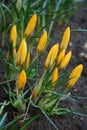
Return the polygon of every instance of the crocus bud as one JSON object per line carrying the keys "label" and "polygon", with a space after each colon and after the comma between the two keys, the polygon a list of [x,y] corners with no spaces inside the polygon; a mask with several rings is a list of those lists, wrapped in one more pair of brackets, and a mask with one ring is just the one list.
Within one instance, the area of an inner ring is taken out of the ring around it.
{"label": "crocus bud", "polygon": [[20,11],[22,6],[22,0],[17,0],[16,5],[17,10]]}
{"label": "crocus bud", "polygon": [[16,49],[14,47],[13,52],[13,56],[15,60],[17,57]]}
{"label": "crocus bud", "polygon": [[59,54],[58,57],[57,62],[57,66],[61,63],[65,55],[65,49],[62,49]]}
{"label": "crocus bud", "polygon": [[52,46],[54,47],[51,48],[45,61],[44,67],[47,69],[51,67],[53,64],[57,56],[59,48],[59,44],[58,43],[56,44]]}
{"label": "crocus bud", "polygon": [[83,70],[83,65],[81,64],[77,66],[72,70],[72,71],[69,77],[69,81],[68,81],[66,86],[68,90],[69,89],[72,88],[75,84],[81,75],[81,74]]}
{"label": "crocus bud", "polygon": [[64,47],[66,51],[69,41],[70,37],[70,27],[67,27],[65,31],[63,36],[62,41],[60,44],[60,50],[64,49]]}
{"label": "crocus bud", "polygon": [[6,56],[7,61],[9,61],[10,57],[9,52],[8,50]]}
{"label": "crocus bud", "polygon": [[30,36],[34,29],[36,25],[37,19],[37,14],[34,14],[29,21],[25,30],[24,34],[25,38],[28,38]]}
{"label": "crocus bud", "polygon": [[37,91],[36,86],[33,90],[32,94],[32,98],[36,98],[37,94]]}
{"label": "crocus bud", "polygon": [[28,69],[30,62],[30,52],[28,52],[26,62],[26,69]]}
{"label": "crocus bud", "polygon": [[45,31],[41,36],[39,40],[38,46],[37,47],[37,51],[38,53],[42,53],[46,45],[47,39],[47,31]]}
{"label": "crocus bud", "polygon": [[58,68],[56,67],[53,72],[52,75],[52,86],[54,87],[56,83],[56,82],[58,79]]}
{"label": "crocus bud", "polygon": [[25,62],[27,51],[27,45],[25,39],[23,39],[20,44],[17,54],[17,62],[19,66],[20,64],[20,66]]}
{"label": "crocus bud", "polygon": [[17,36],[17,32],[16,25],[13,25],[10,32],[10,40],[12,43],[12,47],[15,48],[16,46]]}
{"label": "crocus bud", "polygon": [[26,74],[24,70],[22,70],[19,75],[18,78],[17,85],[19,90],[24,89],[26,82]]}
{"label": "crocus bud", "polygon": [[70,60],[72,55],[72,51],[69,51],[65,56],[61,63],[59,67],[61,68],[59,69],[65,69],[68,64]]}

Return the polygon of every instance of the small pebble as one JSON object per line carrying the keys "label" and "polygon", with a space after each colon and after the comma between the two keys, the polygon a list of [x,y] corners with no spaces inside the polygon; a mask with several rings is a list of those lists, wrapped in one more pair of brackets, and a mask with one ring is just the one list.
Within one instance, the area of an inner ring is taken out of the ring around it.
{"label": "small pebble", "polygon": [[87,42],[86,42],[83,47],[83,49],[87,50]]}
{"label": "small pebble", "polygon": [[87,60],[87,54],[86,54],[82,52],[81,51],[80,56],[86,60]]}
{"label": "small pebble", "polygon": [[73,43],[71,42],[68,43],[70,44],[68,45],[73,46]]}
{"label": "small pebble", "polygon": [[81,116],[80,120],[82,121],[83,119]]}
{"label": "small pebble", "polygon": [[82,52],[80,54],[81,57],[84,57],[85,54]]}
{"label": "small pebble", "polygon": [[77,92],[79,90],[75,89],[74,88],[74,92]]}

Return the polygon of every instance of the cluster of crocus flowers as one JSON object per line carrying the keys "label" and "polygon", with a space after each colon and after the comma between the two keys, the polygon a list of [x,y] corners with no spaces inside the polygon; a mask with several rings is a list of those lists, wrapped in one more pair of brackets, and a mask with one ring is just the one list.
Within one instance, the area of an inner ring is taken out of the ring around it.
{"label": "cluster of crocus flowers", "polygon": [[[72,51],[71,50],[67,53],[66,54],[66,49],[67,49],[70,37],[70,27],[67,27],[63,35],[62,41],[59,46],[59,53],[57,58],[57,62],[56,63],[57,67],[55,68],[54,69],[52,76],[52,86],[55,86],[56,82],[58,79],[58,69],[62,71],[63,70],[66,68],[70,61],[72,55]],[[81,74],[83,69],[83,65],[81,64],[76,67],[75,68],[71,73],[69,77],[69,81],[68,81],[66,86],[68,86],[65,88],[69,89],[73,87],[79,78]],[[45,67],[47,68],[48,67],[46,63]],[[51,62],[51,57],[50,60]]]}
{"label": "cluster of crocus flowers", "polygon": [[67,27],[63,35],[63,37],[59,47],[60,50],[58,51],[60,51],[57,59],[57,66],[62,70],[66,68],[70,61],[72,55],[72,51],[69,51],[66,55],[66,50],[68,46],[70,37],[70,27]]}
{"label": "cluster of crocus flowers", "polygon": [[[72,55],[72,51],[71,50],[67,52],[67,50],[66,52],[69,43],[70,35],[70,27],[67,27],[63,35],[63,36],[62,40],[60,44],[58,43],[54,44],[49,51],[44,63],[44,71],[39,81],[33,89],[31,93],[31,97],[34,99],[35,103],[36,103],[41,93],[42,94],[44,90],[44,89],[42,89],[44,82],[43,84],[45,78],[44,78],[47,73],[50,72],[50,75],[49,75],[47,80],[50,82],[49,87],[50,85],[49,89],[52,91],[56,88],[59,78],[60,72],[64,70],[66,68],[70,61]],[[36,26],[37,18],[37,14],[34,14],[30,19],[26,27],[24,32],[23,37],[20,42],[20,43],[16,48],[17,41],[17,30],[16,25],[13,25],[13,26],[10,32],[10,42],[12,43],[12,47],[13,57],[15,61],[15,64],[18,70],[17,76],[18,78],[16,82],[17,88],[17,94],[21,95],[23,91],[20,90],[23,90],[27,81],[27,74],[26,74],[29,67],[32,67],[28,65],[30,65],[30,58],[31,56],[30,51],[31,53],[30,47],[28,51],[27,42],[25,41],[29,41],[26,39],[30,37],[30,36],[33,32]],[[83,69],[83,65],[81,64],[74,68],[69,77],[69,79],[65,85],[66,85],[65,91],[73,87],[79,78],[81,74]],[[44,51],[46,47],[47,39],[47,31],[44,31],[41,35],[39,39],[38,44],[36,49],[36,53],[35,60],[34,59],[31,63],[35,63],[33,61],[34,61],[41,56],[41,55]],[[45,96],[51,97],[51,93]],[[9,59],[9,53],[8,51],[7,59]],[[16,49],[18,46],[18,50],[16,52]],[[52,102],[57,102],[56,101],[56,100]],[[31,71],[30,68],[29,71]],[[49,101],[48,98],[47,100]],[[45,84],[44,87],[45,88]],[[51,103],[53,104],[55,103]]]}

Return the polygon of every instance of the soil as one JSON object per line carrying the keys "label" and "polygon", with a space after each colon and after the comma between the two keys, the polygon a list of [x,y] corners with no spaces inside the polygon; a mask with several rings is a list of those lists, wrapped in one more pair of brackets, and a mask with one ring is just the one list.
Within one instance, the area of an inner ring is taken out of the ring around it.
{"label": "soil", "polygon": [[[52,37],[48,46],[48,51],[49,49],[53,43],[60,42],[62,37],[62,32],[64,32],[65,28],[68,26],[72,27],[71,28],[71,37],[68,49],[73,51],[73,54],[72,59],[68,67],[67,68],[68,71],[70,71],[76,66],[81,63],[84,65],[84,69],[82,75],[77,83],[74,88],[72,88],[69,92],[70,94],[74,96],[78,96],[87,97],[87,32],[74,31],[72,30],[81,29],[87,29],[87,6],[86,6],[83,8],[77,13],[69,20],[68,24],[64,24],[63,26],[59,27],[57,21],[54,25],[52,33]],[[87,128],[87,117],[83,117],[78,115],[70,114],[66,114],[68,115],[60,116],[51,116],[51,118],[56,125],[59,129],[60,130],[86,130]],[[45,116],[37,109],[37,110],[33,108],[32,110],[32,107],[29,113],[31,117],[36,114],[39,114],[39,118],[27,129],[29,130],[55,130],[55,129],[49,122]],[[65,106],[67,108],[73,109],[77,109],[83,107],[87,107],[87,99],[79,99],[80,103],[79,101],[78,103],[70,100],[65,100],[60,103],[61,106]],[[4,96],[4,89],[3,91],[0,87],[0,92],[1,92],[0,96],[0,100],[4,100],[7,98],[5,94]],[[7,109],[9,116],[8,115],[8,120],[10,120],[14,117],[10,116],[13,111],[13,109],[9,107]],[[80,111],[83,113],[87,114],[87,111]],[[2,69],[1,67],[0,71]]]}

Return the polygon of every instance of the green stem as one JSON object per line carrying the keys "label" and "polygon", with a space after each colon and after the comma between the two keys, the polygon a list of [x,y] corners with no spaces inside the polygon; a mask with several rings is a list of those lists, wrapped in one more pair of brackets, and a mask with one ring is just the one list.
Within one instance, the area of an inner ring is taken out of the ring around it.
{"label": "green stem", "polygon": [[[45,75],[47,71],[46,69],[45,69],[41,78],[38,84],[38,85],[35,86],[36,90],[37,88],[37,93],[39,93],[40,89],[41,89],[43,80]],[[39,98],[40,94],[38,94],[38,95],[34,100],[34,101],[36,104]]]}
{"label": "green stem", "polygon": [[[60,5],[62,1],[63,0],[58,0],[54,11],[55,13],[53,15],[52,19],[55,19],[57,14],[56,13],[59,9]],[[48,38],[49,38],[53,27],[54,21],[54,20],[50,23],[50,27],[48,33]]]}
{"label": "green stem", "polygon": [[[43,14],[42,17],[42,26],[43,28],[46,24],[45,13],[46,13],[44,9],[45,8],[46,8],[48,0],[44,0],[46,1],[43,3],[42,11],[43,9],[42,14]],[[45,31],[45,28],[42,30]]]}

